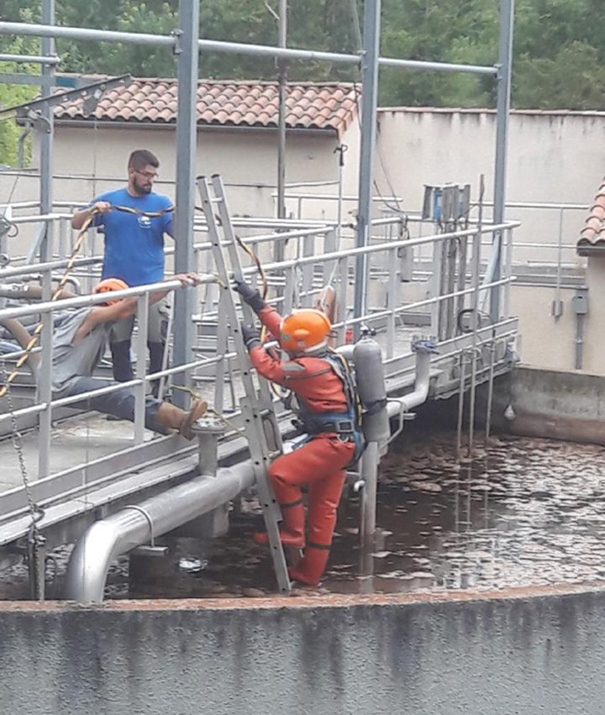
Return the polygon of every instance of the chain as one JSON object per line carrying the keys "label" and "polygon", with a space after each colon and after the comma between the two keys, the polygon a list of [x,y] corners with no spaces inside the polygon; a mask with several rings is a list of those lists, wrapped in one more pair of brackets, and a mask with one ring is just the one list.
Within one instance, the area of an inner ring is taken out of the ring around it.
{"label": "chain", "polygon": [[[28,508],[31,516],[31,523],[28,535],[28,541],[33,557],[34,583],[37,583],[37,576],[40,572],[39,568],[40,562],[40,548],[44,542],[44,538],[39,531],[38,522],[44,517],[44,510],[35,503],[27,470],[21,435],[16,418],[10,385],[6,389],[7,402],[11,418],[11,438],[17,456],[23,484],[25,490]],[[1,358],[0,367],[6,385],[7,376],[5,359]]]}

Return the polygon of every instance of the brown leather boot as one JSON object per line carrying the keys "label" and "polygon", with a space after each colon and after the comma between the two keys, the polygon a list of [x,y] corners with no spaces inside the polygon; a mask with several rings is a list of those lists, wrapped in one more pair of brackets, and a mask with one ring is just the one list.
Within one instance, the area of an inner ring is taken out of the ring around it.
{"label": "brown leather boot", "polygon": [[197,399],[192,402],[191,409],[187,412],[167,402],[163,402],[159,407],[155,415],[155,420],[163,427],[170,431],[176,431],[188,440],[192,440],[194,435],[192,429],[192,425],[205,414],[208,405],[206,401]]}

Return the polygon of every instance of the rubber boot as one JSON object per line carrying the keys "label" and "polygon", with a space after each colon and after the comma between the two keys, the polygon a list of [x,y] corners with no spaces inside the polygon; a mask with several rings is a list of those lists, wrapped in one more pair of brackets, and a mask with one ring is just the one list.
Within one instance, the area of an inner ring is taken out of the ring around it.
{"label": "rubber boot", "polygon": [[[279,530],[282,543],[285,547],[304,548],[305,543],[304,526],[305,513],[302,500],[298,500],[297,502],[286,505],[281,505],[282,515],[282,520]],[[261,545],[269,543],[268,534],[264,532],[253,533],[253,539],[256,543]]]}
{"label": "rubber boot", "polygon": [[288,569],[289,574],[291,579],[311,586],[317,586],[326,568],[330,552],[330,546],[324,546],[309,544],[305,550],[303,557],[296,566]]}
{"label": "rubber boot", "polygon": [[[149,373],[152,374],[159,372],[163,369],[163,363],[165,346],[165,342],[148,342],[149,358]],[[159,389],[160,381],[159,379],[151,382],[153,396],[157,397]]]}
{"label": "rubber boot", "polygon": [[114,380],[120,382],[126,382],[134,379],[130,355],[131,343],[130,339],[125,341],[113,342],[110,345],[112,356],[112,364]]}
{"label": "rubber boot", "polygon": [[155,415],[155,421],[169,432],[177,432],[186,439],[192,440],[194,436],[192,425],[205,414],[207,407],[207,403],[203,400],[194,400],[192,404],[191,409],[187,412],[169,403],[165,402],[161,403]]}

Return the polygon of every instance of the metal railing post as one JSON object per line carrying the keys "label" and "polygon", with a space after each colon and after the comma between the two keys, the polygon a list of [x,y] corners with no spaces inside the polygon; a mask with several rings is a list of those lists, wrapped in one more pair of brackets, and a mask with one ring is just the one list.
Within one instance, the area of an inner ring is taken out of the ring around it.
{"label": "metal railing post", "polygon": [[[511,96],[513,33],[514,12],[515,4],[514,0],[500,0],[500,22],[497,97],[496,155],[495,164],[494,187],[494,203],[493,224],[499,224],[503,222],[505,212],[507,155],[508,141],[508,130]],[[493,280],[498,282],[501,272],[501,253],[502,233],[498,232],[493,236],[494,265]],[[500,287],[493,287],[490,293],[490,313],[493,323],[498,321],[500,313]]]}
{"label": "metal railing post", "polygon": [[397,305],[397,290],[398,284],[397,280],[398,272],[398,262],[397,249],[395,248],[385,253],[389,260],[388,273],[388,281],[385,307],[391,311],[387,321],[387,337],[386,348],[387,358],[393,357],[395,345],[396,323],[396,316],[395,309]]}
{"label": "metal railing post", "polygon": [[[198,70],[199,0],[179,0],[179,40],[177,49],[178,73],[178,105],[175,222],[174,228],[175,246],[174,264],[176,273],[186,273],[194,267],[193,246],[194,201],[197,146],[197,104]],[[184,365],[192,361],[193,325],[191,319],[194,309],[194,291],[178,291],[175,296],[174,311],[174,331],[178,338],[174,343],[174,365]],[[175,384],[186,386],[189,380],[189,372],[184,372],[175,376]],[[182,407],[185,403],[185,394],[179,390],[175,395],[175,403]]]}
{"label": "metal railing post", "polygon": [[[362,69],[362,100],[359,179],[359,200],[357,222],[356,247],[364,247],[370,244],[373,183],[373,166],[376,130],[378,75],[378,64],[380,37],[381,0],[365,0]],[[365,315],[369,280],[368,259],[367,254],[358,254],[356,260],[354,306],[354,317],[359,318]],[[359,336],[359,327],[356,323],[355,336]]]}
{"label": "metal railing post", "polygon": [[135,444],[140,444],[144,441],[145,419],[145,407],[147,384],[145,380],[146,370],[147,346],[149,311],[149,292],[138,298],[137,304],[137,324],[138,330],[136,342],[136,378],[142,382],[134,387],[135,401],[134,438]]}

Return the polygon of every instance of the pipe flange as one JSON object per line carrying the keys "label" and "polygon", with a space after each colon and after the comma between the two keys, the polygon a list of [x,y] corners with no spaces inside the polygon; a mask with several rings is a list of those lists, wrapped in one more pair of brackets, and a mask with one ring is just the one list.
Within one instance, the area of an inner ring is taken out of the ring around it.
{"label": "pipe flange", "polygon": [[432,339],[427,339],[423,338],[421,339],[417,339],[412,342],[411,347],[412,352],[427,353],[431,354],[438,353],[438,350],[436,344]]}
{"label": "pipe flange", "polygon": [[209,416],[204,416],[197,420],[191,427],[192,431],[197,434],[203,434],[222,435],[225,431],[225,426],[219,419]]}

